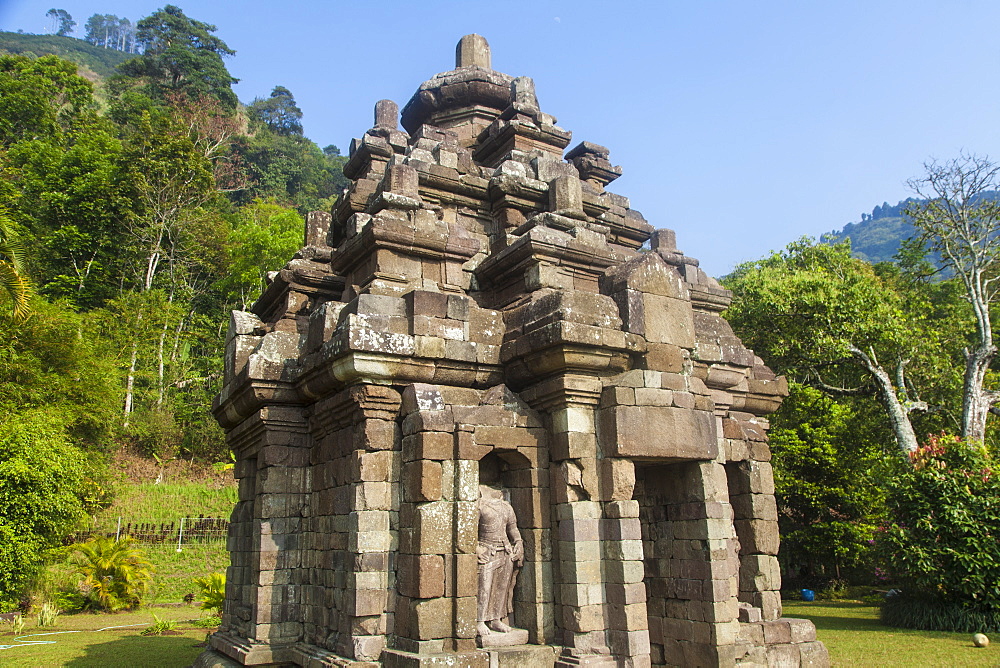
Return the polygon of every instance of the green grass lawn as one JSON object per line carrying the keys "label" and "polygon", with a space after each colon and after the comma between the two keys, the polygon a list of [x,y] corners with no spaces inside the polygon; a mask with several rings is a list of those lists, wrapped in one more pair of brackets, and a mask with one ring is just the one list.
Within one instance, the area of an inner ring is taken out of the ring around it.
{"label": "green grass lawn", "polygon": [[[6,668],[33,668],[62,666],[77,667],[179,668],[190,665],[201,651],[209,629],[194,626],[189,622],[205,616],[197,607],[146,608],[137,612],[113,614],[80,614],[60,616],[53,627],[38,628],[29,616],[27,627],[17,636],[22,642],[16,641],[7,624],[0,625],[0,664]],[[139,632],[154,623],[153,613],[162,620],[178,621],[171,635],[143,636]],[[28,644],[33,642],[47,642],[52,644]]]}
{"label": "green grass lawn", "polygon": [[[918,631],[885,627],[878,622],[878,608],[845,601],[807,603],[798,601],[785,601],[783,616],[810,619],[815,623],[819,640],[824,642],[835,666],[931,666],[948,667],[971,666],[1000,666],[1000,648],[993,644],[986,648],[975,648],[971,641],[971,634],[961,633]],[[990,640],[1000,643],[999,637]]]}
{"label": "green grass lawn", "polygon": [[[54,628],[36,628],[33,619],[19,636],[24,642],[16,642],[7,625],[0,626],[0,664],[10,668],[32,668],[54,666],[90,667],[181,667],[189,665],[202,650],[207,631],[190,623],[205,615],[195,607],[164,607],[119,614],[81,614],[60,616]],[[1000,649],[993,645],[984,649],[972,647],[970,634],[900,630],[883,627],[877,622],[877,609],[852,602],[786,602],[785,616],[811,619],[816,624],[819,638],[828,646],[834,666],[934,666],[947,667],[1000,665]],[[178,621],[174,635],[141,637],[140,631],[154,623],[154,612],[160,619]],[[52,644],[28,645],[47,640]]]}

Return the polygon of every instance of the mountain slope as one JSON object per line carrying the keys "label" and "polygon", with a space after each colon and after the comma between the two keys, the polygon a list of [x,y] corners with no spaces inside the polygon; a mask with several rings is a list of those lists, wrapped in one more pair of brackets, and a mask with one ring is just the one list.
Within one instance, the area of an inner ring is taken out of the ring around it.
{"label": "mountain slope", "polygon": [[824,241],[835,242],[849,238],[851,242],[852,254],[871,263],[891,261],[898,250],[902,241],[915,235],[916,230],[904,214],[905,207],[916,200],[911,198],[900,202],[894,206],[887,203],[875,207],[871,214],[863,214],[860,222],[848,223],[842,230],[830,232],[823,236]]}
{"label": "mountain slope", "polygon": [[92,45],[82,40],[70,37],[50,35],[35,35],[0,31],[0,52],[15,54],[33,54],[37,56],[52,54],[76,63],[95,73],[103,79],[115,74],[115,68],[121,63],[136,56],[124,52]]}

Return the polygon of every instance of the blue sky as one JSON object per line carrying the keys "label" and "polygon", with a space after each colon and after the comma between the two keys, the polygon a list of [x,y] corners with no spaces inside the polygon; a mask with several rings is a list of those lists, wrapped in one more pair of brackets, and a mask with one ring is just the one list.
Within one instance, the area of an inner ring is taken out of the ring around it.
{"label": "blue sky", "polygon": [[[238,52],[226,64],[241,81],[235,89],[243,102],[268,94],[275,84],[289,87],[303,110],[306,135],[322,146],[332,143],[344,148],[372,124],[373,102],[388,97],[403,105],[424,79],[453,67],[455,42],[465,33],[478,32],[490,40],[494,69],[535,78],[541,107],[574,133],[573,144],[586,140],[605,145],[625,174],[609,188],[628,197],[654,226],[676,229],[679,247],[717,277],[802,235],[817,236],[855,220],[885,200],[893,203],[908,196],[905,180],[920,174],[928,158],[948,159],[963,150],[1000,157],[999,2],[849,1],[641,2],[424,0],[419,2],[224,0],[196,3],[174,0],[189,16],[219,26],[216,34]],[[140,19],[167,3],[131,0],[0,0],[0,29],[44,33],[48,8],[65,8],[81,26],[94,12]]]}

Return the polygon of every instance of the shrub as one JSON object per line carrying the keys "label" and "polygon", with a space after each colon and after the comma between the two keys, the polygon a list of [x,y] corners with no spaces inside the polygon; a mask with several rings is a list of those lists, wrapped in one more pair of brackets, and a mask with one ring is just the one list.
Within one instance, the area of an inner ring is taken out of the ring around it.
{"label": "shrub", "polygon": [[884,615],[895,624],[917,625],[912,628],[965,628],[957,617],[991,619],[1000,612],[1000,476],[994,472],[995,462],[985,447],[964,443],[957,438],[941,435],[915,451],[890,482],[888,496],[888,522],[877,541],[877,547],[891,576],[902,586],[905,597],[888,599]]}
{"label": "shrub", "polygon": [[37,568],[38,554],[37,544],[18,532],[0,516],[0,613],[9,612],[18,607],[18,599],[29,583]]}
{"label": "shrub", "polygon": [[44,549],[58,544],[90,510],[102,503],[104,486],[87,456],[71,444],[67,432],[67,420],[57,410],[29,410],[0,418],[0,610],[11,607],[20,597],[42,563],[41,553]]}
{"label": "shrub", "polygon": [[983,609],[957,603],[942,601],[936,597],[915,595],[906,592],[886,597],[881,603],[880,617],[883,624],[890,626],[921,630],[935,630],[973,633],[978,632],[1000,632],[1000,610]]}
{"label": "shrub", "polygon": [[205,577],[195,578],[195,583],[200,587],[202,600],[201,609],[214,611],[215,615],[221,615],[223,605],[225,598],[225,586],[226,578],[223,573],[213,573]]}
{"label": "shrub", "polygon": [[142,551],[132,547],[132,539],[127,537],[117,540],[99,537],[77,545],[77,570],[84,578],[84,587],[87,591],[89,607],[112,611],[137,607],[148,593],[152,582],[152,568]]}
{"label": "shrub", "polygon": [[190,624],[195,627],[202,628],[215,628],[221,626],[221,616],[217,615],[211,615],[201,619],[191,621]]}
{"label": "shrub", "polygon": [[140,633],[141,636],[147,636],[162,635],[164,632],[173,631],[176,626],[176,621],[161,620],[156,614],[152,614],[155,621],[154,624],[144,629]]}
{"label": "shrub", "polygon": [[128,433],[132,440],[133,444],[140,452],[158,459],[168,459],[176,455],[177,450],[183,439],[184,435],[182,426],[178,424],[172,411],[164,408],[156,408],[148,410],[137,411],[130,417],[131,423]]}
{"label": "shrub", "polygon": [[11,626],[11,632],[16,636],[22,633],[25,627],[26,623],[24,615],[20,614],[16,614],[10,622]]}
{"label": "shrub", "polygon": [[46,602],[37,610],[37,627],[45,627],[54,626],[60,612],[59,608],[54,603]]}

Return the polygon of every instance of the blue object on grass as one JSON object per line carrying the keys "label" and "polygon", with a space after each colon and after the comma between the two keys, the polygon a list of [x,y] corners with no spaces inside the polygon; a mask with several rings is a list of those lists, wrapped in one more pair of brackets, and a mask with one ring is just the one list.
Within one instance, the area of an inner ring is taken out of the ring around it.
{"label": "blue object on grass", "polygon": [[801,592],[802,600],[806,602],[813,602],[815,599],[815,594],[813,590],[807,589],[802,589]]}

